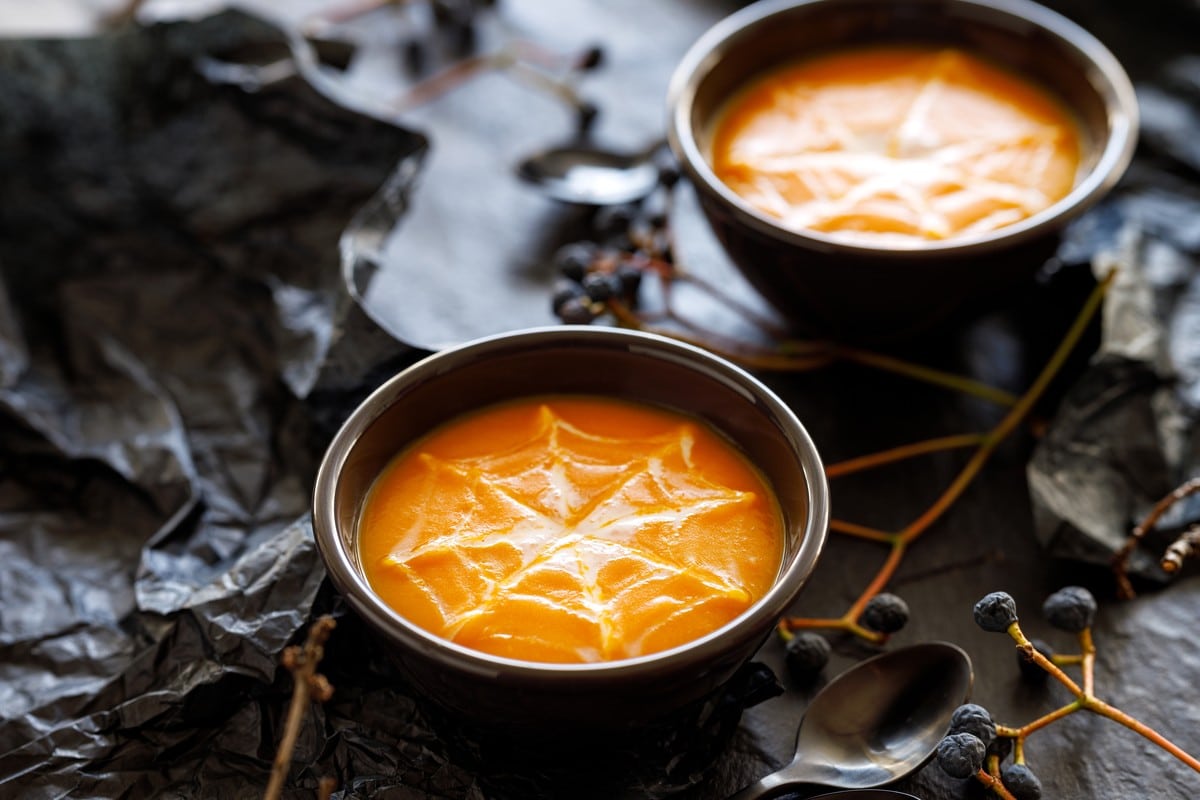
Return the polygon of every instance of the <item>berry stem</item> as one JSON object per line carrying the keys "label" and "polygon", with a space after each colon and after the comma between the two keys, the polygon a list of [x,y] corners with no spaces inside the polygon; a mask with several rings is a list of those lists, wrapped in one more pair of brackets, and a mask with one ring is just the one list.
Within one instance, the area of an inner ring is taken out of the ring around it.
{"label": "berry stem", "polygon": [[1094,695],[1094,669],[1096,650],[1089,626],[1079,633],[1079,639],[1081,651],[1081,664],[1082,686],[1084,695],[1090,697]]}
{"label": "berry stem", "polygon": [[424,104],[442,96],[483,72],[506,69],[516,62],[516,57],[513,51],[505,49],[491,54],[470,56],[460,60],[427,78],[412,85],[393,105],[394,110],[403,112]]}
{"label": "berry stem", "polygon": [[883,590],[895,572],[902,560],[907,548],[907,542],[898,538],[891,543],[891,549],[887,558],[872,581],[863,591],[845,615],[846,619],[857,620],[870,599]]}
{"label": "berry stem", "polygon": [[[965,377],[884,355],[840,344],[818,340],[779,339],[772,348],[748,346],[744,343],[717,344],[711,331],[706,331],[706,341],[690,341],[753,369],[784,372],[805,371],[840,360],[871,367],[978,397],[1003,406],[1012,406],[1017,400],[1011,393]],[[650,264],[663,282],[665,295],[672,281],[688,281],[749,321],[765,333],[778,338],[781,329],[776,324],[729,296],[718,287],[699,277],[682,271],[675,264],[651,257]],[[639,316],[630,311],[620,322],[638,328]],[[677,335],[666,331],[655,331],[669,336]],[[675,313],[671,313],[672,318],[680,321]]]}
{"label": "berry stem", "polygon": [[892,357],[844,345],[835,345],[834,350],[837,357],[843,360],[873,367],[882,371],[893,373],[981,398],[1001,406],[1010,407],[1017,403],[1017,398],[1008,392],[966,377],[945,372]]}
{"label": "berry stem", "polygon": [[1082,665],[1083,661],[1083,654],[1054,654],[1050,659],[1055,665],[1062,666]]}
{"label": "berry stem", "polygon": [[397,0],[354,0],[354,2],[339,3],[320,12],[310,18],[307,22],[308,29],[314,29],[318,26],[343,24],[388,5],[394,4]]}
{"label": "berry stem", "polygon": [[981,767],[976,773],[975,777],[986,787],[1004,800],[1018,800],[1004,786],[998,776],[994,776],[985,769]]}
{"label": "berry stem", "polygon": [[[1084,707],[1082,699],[1077,699],[1026,724],[1017,729],[1005,728],[1006,735],[1010,735],[1018,741],[1022,741],[1033,733],[1050,724],[1079,710]],[[996,732],[1000,733],[1000,726]]]}
{"label": "berry stem", "polygon": [[[892,550],[874,578],[838,623],[829,626],[828,620],[808,621],[811,627],[834,627],[860,635],[857,620],[866,604],[887,585],[898,567],[909,545],[919,537],[952,506],[974,480],[997,447],[1028,415],[1057,374],[1082,336],[1116,274],[1113,269],[1099,282],[1087,299],[1056,349],[1028,390],[1017,399],[1003,419],[989,432],[978,437],[978,446],[968,462],[944,491],[920,516],[900,531],[894,534],[839,520],[832,521],[829,529],[889,545]],[[1078,697],[1082,695],[1080,687],[1029,643],[1014,622],[1009,632],[1035,661],[1064,684]],[[867,459],[878,458],[881,463],[895,457],[895,449]],[[913,454],[921,451],[922,443],[907,446]],[[788,622],[794,627],[806,621],[794,618]],[[943,446],[954,437],[945,437],[939,441]],[[866,638],[877,642],[877,634]]]}
{"label": "berry stem", "polygon": [[1039,651],[1026,638],[1015,621],[1007,630],[1024,654],[1062,683],[1076,696],[1076,700],[1020,728],[997,727],[997,734],[1015,737],[1018,744],[1031,733],[1075,711],[1083,709],[1102,715],[1138,733],[1171,754],[1194,770],[1200,773],[1200,761],[1183,750],[1153,729],[1122,711],[1097,698],[1092,694],[1095,650],[1089,628],[1080,633],[1080,641],[1083,651],[1082,662],[1084,674],[1084,686],[1080,687]]}
{"label": "berry stem", "polygon": [[584,102],[575,89],[571,84],[554,77],[514,56],[506,66],[514,76],[537,89],[544,91],[574,109],[582,108]]}
{"label": "berry stem", "polygon": [[[758,349],[743,343],[726,339],[719,343],[715,341],[717,335],[707,332],[702,336],[693,336],[677,331],[646,324],[645,319],[621,301],[611,298],[606,305],[619,324],[634,329],[658,334],[717,353],[730,360],[752,369],[767,371],[807,371],[827,366],[832,360],[828,354],[816,353],[804,356],[785,356]],[[686,320],[681,320],[676,314],[669,314],[671,319],[687,326]]]}
{"label": "berry stem", "polygon": [[780,621],[779,629],[791,632],[798,630],[837,630],[845,632],[865,641],[875,644],[884,644],[887,640],[889,635],[868,629],[858,624],[856,620],[848,615],[840,618],[818,618],[786,617]]}
{"label": "berry stem", "polygon": [[1024,653],[1025,657],[1035,662],[1044,670],[1061,683],[1077,698],[1082,698],[1086,696],[1083,689],[1054,663],[1044,655],[1025,637],[1017,622],[1013,622],[1006,631],[1016,642],[1019,649]]}
{"label": "berry stem", "polygon": [[843,520],[834,519],[829,522],[830,530],[859,538],[890,545],[894,543],[897,538],[894,534]]}
{"label": "berry stem", "polygon": [[916,520],[899,533],[900,538],[910,542],[918,537],[952,505],[971,483],[998,446],[1024,419],[1049,386],[1086,330],[1115,276],[1115,270],[1111,270],[1095,287],[1056,349],[1031,386],[1017,401],[997,426],[986,435],[971,459],[942,495]]}
{"label": "berry stem", "polygon": [[967,433],[924,440],[882,451],[850,459],[826,466],[825,470],[827,478],[839,477],[923,455],[943,451],[978,446],[984,439],[987,434],[977,433]]}
{"label": "berry stem", "polygon": [[[780,325],[726,293],[718,286],[701,277],[677,268],[675,273],[679,279],[687,281],[708,294],[745,319],[768,334],[780,339],[785,334]],[[812,351],[814,345],[826,350],[828,346],[824,342],[785,339],[778,344],[776,348],[781,355],[789,355],[796,352]]]}
{"label": "berry stem", "polygon": [[1197,772],[1200,772],[1200,761],[1186,752],[1153,729],[1122,711],[1094,697],[1087,697],[1082,700],[1084,708],[1114,721],[1136,732],[1172,755]]}

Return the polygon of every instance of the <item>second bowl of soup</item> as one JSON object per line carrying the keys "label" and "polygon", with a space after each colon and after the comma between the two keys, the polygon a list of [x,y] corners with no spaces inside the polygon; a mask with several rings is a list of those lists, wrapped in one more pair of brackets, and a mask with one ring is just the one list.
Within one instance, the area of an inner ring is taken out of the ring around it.
{"label": "second bowl of soup", "polygon": [[1061,227],[1099,200],[1117,182],[1131,159],[1137,132],[1137,106],[1130,81],[1113,55],[1083,28],[1034,2],[968,0],[763,0],[714,25],[685,55],[670,83],[668,137],[718,238],[747,279],[804,331],[847,339],[870,340],[912,334],[1020,286],[1055,252]]}

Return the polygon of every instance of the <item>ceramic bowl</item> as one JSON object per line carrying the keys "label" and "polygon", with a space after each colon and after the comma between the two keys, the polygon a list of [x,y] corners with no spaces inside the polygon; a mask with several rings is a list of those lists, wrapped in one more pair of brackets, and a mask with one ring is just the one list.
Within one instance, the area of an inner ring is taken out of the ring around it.
{"label": "ceramic bowl", "polygon": [[[1063,226],[1099,200],[1119,179],[1128,165],[1136,144],[1138,112],[1132,84],[1114,56],[1088,32],[1059,14],[1023,0],[762,0],[731,15],[706,32],[682,58],[668,89],[668,140],[685,173],[695,187],[705,215],[732,260],[754,286],[803,330],[853,340],[884,339],[919,331],[1029,282],[1030,277],[1055,251]],[[765,71],[807,56],[857,46],[885,43],[953,45],[1006,67],[1044,87],[1074,113],[1083,135],[1083,161],[1074,189],[1065,198],[1032,217],[985,234],[946,239],[903,249],[852,243],[819,232],[790,230],[743,200],[715,175],[707,156],[719,111],[734,93]]]}
{"label": "ceramic bowl", "polygon": [[[815,566],[826,535],[829,495],[818,453],[804,428],[787,406],[754,377],[708,352],[659,336],[616,329],[565,326],[515,332],[475,341],[433,355],[388,380],[353,412],[329,445],[316,479],[313,512],[316,541],[332,582],[348,603],[386,643],[402,676],[440,715],[511,735],[547,738],[629,732],[655,724],[712,695],[753,655],[794,600]],[[549,393],[598,395],[643,402],[681,411],[710,424],[743,452],[769,482],[778,497],[786,532],[785,557],[771,589],[743,614],[716,631],[673,649],[636,658],[591,664],[556,664],[513,660],[462,647],[414,625],[379,599],[366,582],[358,556],[356,526],[361,504],[376,477],[395,454],[435,426],[480,407],[519,397]]]}

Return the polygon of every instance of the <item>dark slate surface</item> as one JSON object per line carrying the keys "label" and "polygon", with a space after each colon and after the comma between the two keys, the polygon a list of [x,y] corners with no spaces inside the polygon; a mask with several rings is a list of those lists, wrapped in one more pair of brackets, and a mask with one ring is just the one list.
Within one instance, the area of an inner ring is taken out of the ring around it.
{"label": "dark slate surface", "polygon": [[[294,78],[253,93],[201,79],[194,58],[269,59],[285,52],[275,31],[240,17],[230,17],[68,43],[0,42],[0,538],[0,795],[28,797],[253,797],[263,788],[289,691],[277,655],[316,612],[341,609],[323,577],[305,514],[314,466],[333,429],[362,394],[420,351],[494,330],[548,323],[546,254],[584,228],[581,212],[545,202],[508,178],[518,155],[571,135],[570,113],[509,76],[492,75],[422,109],[387,113],[388,88],[342,102],[387,117],[393,126],[338,108]],[[1019,682],[1010,643],[971,624],[971,603],[993,588],[1013,593],[1030,633],[1068,649],[1071,643],[1037,619],[1041,598],[1065,583],[1087,583],[1100,595],[1098,693],[1195,753],[1200,752],[1200,711],[1193,698],[1200,648],[1194,629],[1200,583],[1192,573],[1164,587],[1148,569],[1139,600],[1117,603],[1096,554],[1174,483],[1195,471],[1197,233],[1200,181],[1194,122],[1200,106],[1200,65],[1190,52],[1200,19],[1192,3],[1165,4],[1152,15],[1125,5],[1063,0],[1058,6],[1097,32],[1131,68],[1145,105],[1144,145],[1121,191],[1072,229],[1055,268],[981,321],[906,354],[1019,391],[1038,369],[1091,284],[1091,263],[1124,265],[1094,364],[1078,358],[1038,411],[1055,420],[1040,444],[1022,436],[1003,446],[962,501],[915,546],[890,586],[911,604],[914,620],[892,643],[951,639],[974,658],[975,697],[1005,723],[1023,723],[1065,700],[1060,688],[1032,689]],[[308,798],[320,775],[336,775],[340,797],[530,797],[535,789],[495,762],[477,769],[439,740],[360,625],[343,614],[324,667],[338,692],[304,727],[289,794]],[[578,86],[602,107],[598,138],[631,149],[659,135],[666,75],[688,42],[732,3],[509,2],[482,33],[485,44],[516,33],[562,49],[601,41],[609,63]],[[983,403],[846,366],[768,381],[800,414],[829,462],[913,440],[993,425],[1001,412]],[[1194,772],[1113,722],[1079,714],[1033,736],[1027,754],[1051,797],[1193,797],[1200,787]],[[581,774],[573,796],[615,797],[639,779],[693,798],[719,798],[787,759],[810,689],[795,688],[746,710],[735,737],[706,770],[612,777],[603,759]],[[834,515],[888,529],[907,523],[952,479],[962,459],[951,454],[833,483]],[[884,554],[878,547],[834,536],[796,611],[813,616],[839,615],[873,575]],[[728,266],[686,201],[674,219],[689,266],[737,285]],[[929,800],[980,796],[929,767],[900,786]],[[839,640],[829,676],[871,651]],[[772,642],[759,658],[782,675],[780,650]],[[309,71],[309,77],[334,92],[337,75]]]}

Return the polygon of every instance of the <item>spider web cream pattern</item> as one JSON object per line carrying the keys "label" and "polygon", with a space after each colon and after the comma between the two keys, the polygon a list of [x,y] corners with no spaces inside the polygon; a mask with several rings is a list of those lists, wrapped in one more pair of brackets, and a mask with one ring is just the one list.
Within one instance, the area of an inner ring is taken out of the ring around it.
{"label": "spider web cream pattern", "polygon": [[688,421],[662,434],[637,438],[596,435],[566,421],[548,405],[541,405],[530,436],[504,452],[453,459],[420,452],[420,486],[403,516],[404,526],[382,565],[404,587],[410,608],[422,605],[439,633],[463,645],[503,655],[536,653],[540,661],[593,661],[627,658],[667,648],[714,628],[743,612],[757,597],[744,583],[739,562],[746,557],[719,543],[741,550],[741,540],[768,522],[760,493],[730,488],[705,477],[692,457],[698,428]]}

